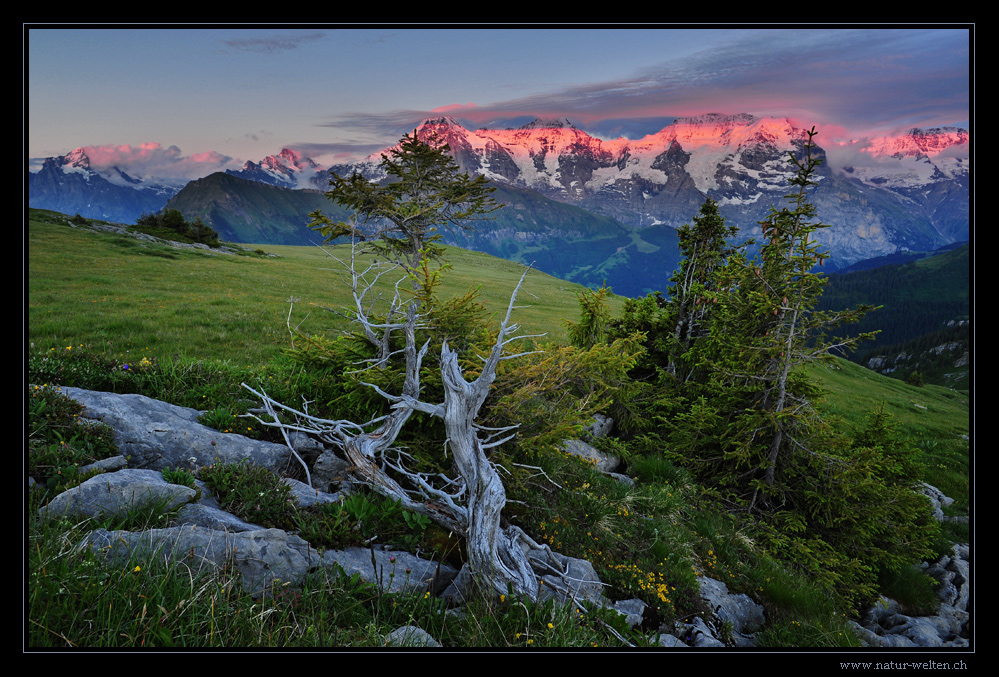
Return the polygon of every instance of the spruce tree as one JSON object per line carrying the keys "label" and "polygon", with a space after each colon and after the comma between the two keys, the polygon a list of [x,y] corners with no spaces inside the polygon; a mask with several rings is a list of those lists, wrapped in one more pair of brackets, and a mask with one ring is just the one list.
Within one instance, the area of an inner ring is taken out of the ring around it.
{"label": "spruce tree", "polygon": [[334,222],[318,211],[311,213],[310,228],[317,230],[329,240],[349,236],[372,240],[372,246],[410,272],[418,271],[423,257],[439,258],[442,250],[434,244],[440,239],[439,228],[455,231],[473,230],[472,222],[485,218],[493,211],[501,207],[490,195],[495,189],[484,176],[469,177],[449,154],[449,146],[434,137],[422,141],[415,131],[404,135],[399,144],[382,155],[380,166],[387,176],[385,182],[375,183],[356,172],[348,177],[332,174],[327,198],[356,215],[351,222]]}
{"label": "spruce tree", "polygon": [[869,427],[851,441],[845,432],[834,430],[813,408],[820,395],[805,366],[849,349],[874,332],[843,339],[828,338],[831,329],[860,320],[873,307],[863,306],[841,311],[818,311],[817,305],[827,280],[820,272],[829,255],[817,242],[816,233],[825,228],[808,196],[818,181],[813,128],[798,157],[789,157],[795,171],[784,206],[772,208],[761,225],[762,239],[753,258],[742,248],[726,248],[721,237],[710,246],[692,235],[710,224],[716,237],[728,232],[708,202],[692,228],[680,233],[686,259],[672,279],[671,297],[660,304],[669,332],[667,351],[675,378],[663,378],[649,418],[659,426],[650,437],[664,442],[670,458],[691,468],[712,493],[749,517],[761,544],[814,574],[846,607],[856,606],[877,594],[877,571],[894,570],[927,554],[935,533],[926,500],[913,490],[920,473],[910,446],[891,432],[882,411],[876,412]]}
{"label": "spruce tree", "polygon": [[727,239],[737,235],[738,227],[726,225],[715,201],[708,197],[693,220],[693,226],[685,224],[678,230],[679,248],[684,256],[679,267],[671,278],[668,299],[664,304],[673,328],[669,341],[667,371],[681,382],[688,380],[695,372],[695,367],[688,360],[693,342],[708,333],[711,308],[718,303],[718,274],[726,259],[734,251],[728,244]]}
{"label": "spruce tree", "polygon": [[817,428],[817,417],[811,404],[819,394],[802,369],[808,362],[831,359],[833,350],[846,350],[872,334],[827,341],[828,330],[858,320],[872,308],[864,305],[848,311],[820,312],[815,309],[827,280],[819,270],[829,255],[816,241],[815,232],[829,226],[816,219],[816,208],[809,199],[809,189],[817,185],[816,172],[822,160],[815,156],[814,128],[808,132],[801,159],[789,154],[796,171],[790,182],[794,189],[781,208],[772,207],[766,219],[760,223],[763,238],[755,259],[750,260],[743,251],[734,251],[714,265],[708,285],[691,285],[712,305],[706,328],[697,324],[704,315],[687,311],[691,328],[699,338],[690,344],[686,358],[702,375],[688,392],[688,401],[707,396],[715,410],[723,413],[722,450],[704,450],[714,468],[738,495],[748,496],[751,509],[762,499],[773,506],[783,503],[782,468],[791,454],[810,454],[809,437]]}

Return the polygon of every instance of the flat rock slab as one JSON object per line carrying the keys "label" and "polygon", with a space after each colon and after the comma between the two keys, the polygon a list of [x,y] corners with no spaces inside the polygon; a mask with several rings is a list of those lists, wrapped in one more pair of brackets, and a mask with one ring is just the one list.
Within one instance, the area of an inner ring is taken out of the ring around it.
{"label": "flat rock slab", "polygon": [[201,412],[195,409],[173,405],[138,394],[121,394],[93,391],[64,386],[60,391],[83,406],[82,418],[102,421],[114,429],[116,442],[121,453],[129,458],[129,467],[156,470],[181,467],[188,468],[210,465],[217,462],[230,463],[245,461],[274,470],[286,467],[292,454],[286,446],[252,439],[234,433],[224,433],[198,423]]}
{"label": "flat rock slab", "polygon": [[134,558],[145,559],[150,557],[172,561],[183,561],[196,572],[218,569],[231,562],[241,575],[244,589],[255,597],[274,584],[290,583],[296,586],[309,571],[321,565],[321,559],[317,551],[301,538],[278,529],[266,529],[237,533],[230,533],[189,525],[163,529],[153,529],[140,532],[96,530],[88,534],[80,544],[80,549],[89,548],[115,562],[127,562]]}

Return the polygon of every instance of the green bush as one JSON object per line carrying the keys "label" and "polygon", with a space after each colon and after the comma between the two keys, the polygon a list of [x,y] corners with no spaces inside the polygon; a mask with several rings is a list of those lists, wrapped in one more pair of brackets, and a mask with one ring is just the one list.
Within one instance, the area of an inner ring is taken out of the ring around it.
{"label": "green bush", "polygon": [[277,474],[265,468],[245,462],[238,463],[218,463],[199,469],[198,475],[212,491],[222,508],[248,522],[269,528],[294,529],[297,505],[291,494],[290,486]]}
{"label": "green bush", "polygon": [[301,536],[316,548],[342,548],[367,544],[374,539],[379,543],[393,546],[403,550],[437,550],[435,541],[427,537],[439,535],[428,517],[404,509],[398,501],[361,490],[339,502],[319,504],[301,510],[298,515],[297,527]]}
{"label": "green bush", "polygon": [[904,614],[913,616],[928,615],[934,614],[939,605],[939,600],[936,594],[938,582],[923,571],[919,566],[911,565],[902,568],[896,571],[883,571],[879,578],[879,587],[885,595],[898,602]]}
{"label": "green bush", "polygon": [[195,475],[192,471],[181,468],[166,468],[162,471],[163,479],[169,483],[185,486],[192,488],[196,488],[196,480]]}
{"label": "green bush", "polygon": [[136,222],[137,229],[155,236],[165,236],[169,238],[215,246],[219,245],[218,234],[215,230],[203,223],[199,216],[190,222],[186,221],[182,213],[175,209],[167,209],[162,212],[154,214],[142,214]]}

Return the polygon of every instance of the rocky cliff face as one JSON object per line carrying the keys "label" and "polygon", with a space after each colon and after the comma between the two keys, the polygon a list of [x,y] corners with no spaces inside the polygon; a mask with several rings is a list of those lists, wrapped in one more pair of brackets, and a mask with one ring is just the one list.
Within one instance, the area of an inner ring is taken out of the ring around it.
{"label": "rocky cliff face", "polygon": [[[639,140],[601,140],[576,129],[567,120],[535,121],[516,129],[470,131],[449,117],[427,120],[416,132],[421,139],[448,143],[461,168],[506,184],[535,190],[548,198],[579,206],[639,228],[660,224],[676,228],[690,220],[708,195],[719,202],[721,213],[740,228],[743,239],[757,235],[770,206],[781,203],[794,169],[788,155],[801,156],[806,133],[783,118],[760,118],[745,114],[729,116],[707,115],[679,119],[659,132]],[[845,266],[862,259],[909,249],[930,249],[968,238],[967,160],[957,157],[966,150],[967,134],[964,130],[913,130],[902,139],[877,139],[864,152],[873,159],[869,167],[821,168],[813,199],[824,222],[833,226],[819,233],[819,240],[833,252],[832,266]],[[341,173],[356,170],[375,180],[380,153],[357,165],[338,168]]]}

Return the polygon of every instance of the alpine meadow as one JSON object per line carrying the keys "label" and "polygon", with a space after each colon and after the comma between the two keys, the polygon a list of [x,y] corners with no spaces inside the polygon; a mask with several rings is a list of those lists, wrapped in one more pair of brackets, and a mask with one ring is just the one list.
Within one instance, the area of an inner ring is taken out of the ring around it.
{"label": "alpine meadow", "polygon": [[[823,160],[813,127],[788,157],[790,179],[751,237],[727,221],[716,199],[706,197],[675,233],[680,264],[662,268],[658,291],[626,298],[587,276],[589,287],[554,277],[528,265],[453,246],[457,234],[483,232],[508,209],[488,178],[465,172],[446,138],[413,132],[380,156],[378,182],[354,170],[331,170],[324,206],[299,224],[315,246],[226,243],[202,216],[169,208],[125,225],[37,208],[27,212],[27,647],[376,648],[397,642],[399,629],[419,629],[425,643],[446,648],[627,648],[687,645],[767,649],[855,650],[869,645],[866,617],[888,598],[908,617],[940,614],[942,582],[926,571],[970,539],[971,391],[885,376],[847,359],[851,351],[877,340],[882,303],[829,308],[820,304],[830,278],[822,212],[813,198]],[[72,388],[151,398],[198,411],[198,422],[218,434],[272,443],[292,459],[278,471],[223,460],[157,469],[167,484],[189,486],[194,499],[236,516],[246,533],[278,529],[303,540],[315,559],[301,577],[250,590],[236,565],[199,568],[167,549],[137,548],[124,560],[79,544],[94,533],[155,532],[187,525],[185,508],[136,503],[123,513],[56,511],[61,495],[109,480],[105,464],[130,443],[108,425],[86,423],[87,412],[62,390]],[[415,576],[414,556],[431,562],[433,582],[392,587]],[[360,552],[363,571],[327,563],[334,552]],[[967,646],[970,616],[936,646]],[[752,624],[727,614],[735,597],[759,616]],[[953,500],[937,515],[927,495],[932,487]],[[303,485],[323,501],[305,504],[288,487]],[[322,468],[331,462],[342,470],[332,481]],[[725,598],[707,597],[721,582]]]}

